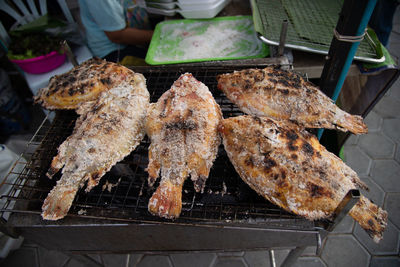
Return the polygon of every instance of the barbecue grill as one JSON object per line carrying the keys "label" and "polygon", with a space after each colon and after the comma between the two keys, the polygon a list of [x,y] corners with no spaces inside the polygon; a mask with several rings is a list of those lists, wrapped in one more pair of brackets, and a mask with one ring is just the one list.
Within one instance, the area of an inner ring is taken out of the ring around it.
{"label": "barbecue grill", "polygon": [[[288,213],[260,197],[242,181],[232,166],[221,144],[218,156],[212,168],[203,195],[194,191],[192,181],[188,178],[183,189],[183,203],[181,217],[175,220],[162,219],[151,215],[146,208],[154,189],[148,186],[146,168],[148,162],[147,151],[149,140],[145,138],[132,154],[116,165],[101,180],[99,185],[86,194],[83,188],[79,191],[67,216],[60,221],[43,221],[40,216],[42,203],[49,192],[61,175],[57,174],[52,181],[45,176],[52,159],[56,154],[58,146],[71,134],[77,115],[72,111],[57,111],[54,121],[50,124],[44,121],[28,145],[26,152],[15,164],[13,170],[4,178],[3,185],[11,187],[9,193],[2,197],[5,204],[1,210],[3,231],[14,236],[21,235],[47,248],[61,250],[67,253],[78,254],[107,252],[150,251],[189,251],[269,249],[274,248],[303,248],[307,246],[319,246],[321,238],[328,226],[333,226],[327,222],[312,222],[298,216]],[[146,77],[152,103],[156,101],[173,83],[182,73],[190,72],[200,81],[208,86],[216,101],[221,107],[225,118],[243,114],[217,88],[216,75],[251,66],[243,65],[193,64],[189,66],[180,65],[165,67],[135,67],[134,71],[142,73]],[[292,250],[291,256],[298,256],[301,249]],[[275,59],[267,59],[266,63],[281,63]]]}

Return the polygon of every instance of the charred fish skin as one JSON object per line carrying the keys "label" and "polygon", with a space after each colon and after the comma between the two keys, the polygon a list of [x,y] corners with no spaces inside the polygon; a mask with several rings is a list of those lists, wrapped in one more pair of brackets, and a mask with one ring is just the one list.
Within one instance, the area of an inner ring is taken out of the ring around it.
{"label": "charred fish skin", "polygon": [[361,117],[356,115],[351,115],[337,107],[334,103],[313,84],[305,80],[299,75],[291,71],[282,70],[274,67],[269,67],[262,69],[248,69],[231,73],[223,74],[217,76],[218,84],[218,89],[224,92],[228,99],[237,105],[243,112],[247,114],[261,117],[265,116],[281,120],[290,120],[302,125],[307,128],[321,128],[338,129],[342,131],[350,131],[356,134],[366,133],[368,130]]}
{"label": "charred fish skin", "polygon": [[[223,143],[228,156],[239,176],[256,192],[271,202],[290,212],[300,215],[310,220],[330,219],[339,204],[349,190],[359,187],[366,188],[365,184],[360,180],[355,172],[336,156],[328,151],[318,142],[317,138],[304,130],[295,128],[288,122],[246,115],[222,120],[219,130],[223,138]],[[349,213],[370,235],[376,242],[380,240],[387,222],[387,213],[364,197],[362,197]]]}
{"label": "charred fish skin", "polygon": [[152,186],[161,173],[160,184],[150,199],[148,207],[150,213],[162,217],[170,219],[178,218],[182,208],[182,187],[185,180],[190,175],[197,193],[203,190],[213,162],[217,155],[220,138],[217,128],[222,118],[222,113],[219,106],[215,101],[207,86],[194,78],[192,74],[184,73],[176,80],[170,89],[163,94],[156,103],[152,103],[149,108],[146,125],[146,132],[151,141],[149,149],[149,164],[147,170],[149,174],[148,182]]}
{"label": "charred fish skin", "polygon": [[133,71],[121,65],[112,62],[108,62],[99,58],[92,58],[75,67],[66,73],[54,76],[50,80],[48,86],[39,90],[37,94],[34,98],[35,103],[42,105],[45,108],[50,110],[61,109],[76,109],[83,103],[96,100],[101,93],[114,87],[134,74]]}
{"label": "charred fish skin", "polygon": [[73,132],[59,147],[58,154],[53,160],[47,176],[51,177],[62,168],[62,176],[45,200],[42,207],[42,218],[48,220],[57,220],[63,218],[68,213],[78,189],[86,184],[86,191],[90,191],[93,187],[97,185],[102,176],[114,165],[134,150],[144,137],[144,123],[149,102],[149,93],[146,87],[146,81],[143,75],[135,73],[130,79],[103,93],[99,97],[91,106],[86,106],[86,112],[78,119]]}

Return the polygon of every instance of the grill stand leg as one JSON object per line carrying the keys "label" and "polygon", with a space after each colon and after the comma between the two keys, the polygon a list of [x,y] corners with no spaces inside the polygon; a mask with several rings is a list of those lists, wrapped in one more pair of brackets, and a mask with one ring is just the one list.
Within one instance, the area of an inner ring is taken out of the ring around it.
{"label": "grill stand leg", "polygon": [[302,254],[306,247],[297,247],[293,249],[292,249],[282,264],[281,267],[287,267],[292,266],[300,255]]}

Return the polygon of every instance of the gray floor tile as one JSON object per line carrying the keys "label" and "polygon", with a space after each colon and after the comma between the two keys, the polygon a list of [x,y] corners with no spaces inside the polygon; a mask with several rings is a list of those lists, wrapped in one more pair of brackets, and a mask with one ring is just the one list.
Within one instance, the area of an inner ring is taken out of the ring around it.
{"label": "gray floor tile", "polygon": [[371,175],[372,180],[382,187],[385,192],[400,192],[400,164],[393,160],[375,160],[372,165],[371,172],[370,177]]}
{"label": "gray floor tile", "polygon": [[384,134],[390,138],[395,142],[400,142],[400,119],[398,118],[394,118],[390,119],[384,119],[383,124],[383,130]]}
{"label": "gray floor tile", "polygon": [[105,267],[126,267],[127,259],[127,254],[102,254],[101,257]]}
{"label": "gray floor tile", "polygon": [[400,142],[398,143],[397,143],[396,147],[396,151],[394,159],[399,163],[400,163]]}
{"label": "gray floor tile", "polygon": [[10,253],[7,258],[1,261],[0,262],[0,266],[5,266],[5,267],[9,266],[18,267],[35,267],[39,266],[39,262],[37,252],[37,248],[23,247]]}
{"label": "gray floor tile", "polygon": [[269,251],[264,251],[260,250],[262,251],[246,251],[244,257],[245,261],[247,262],[249,266],[266,267],[270,267],[270,260]]}
{"label": "gray floor tile", "polygon": [[246,267],[248,266],[244,259],[241,257],[217,257],[217,258],[213,265],[211,266],[216,267]]}
{"label": "gray floor tile", "polygon": [[158,255],[145,255],[142,259],[138,264],[137,266],[140,267],[156,267],[154,266],[161,267],[173,267],[172,263],[169,257],[170,256]]}
{"label": "gray floor tile", "polygon": [[100,263],[102,263],[102,261],[101,254],[87,254],[87,256],[91,258]]}
{"label": "gray floor tile", "polygon": [[400,193],[389,193],[386,195],[384,207],[386,211],[387,209],[389,220],[394,223],[393,224],[397,226],[398,229],[400,229]]}
{"label": "gray floor tile", "polygon": [[373,111],[371,111],[366,117],[364,120],[364,121],[368,127],[368,132],[372,132],[380,130],[382,125],[383,119],[382,117],[375,112]]}
{"label": "gray floor tile", "polygon": [[245,251],[230,251],[232,252],[226,251],[228,252],[221,252],[217,253],[217,256],[226,257],[240,257],[244,255],[245,253]]}
{"label": "gray floor tile", "polygon": [[86,267],[86,264],[79,261],[75,259],[69,259],[69,260],[64,267]]}
{"label": "gray floor tile", "polygon": [[293,264],[293,267],[326,267],[325,263],[318,257],[299,257],[297,261]]}
{"label": "gray floor tile", "polygon": [[135,253],[137,254],[130,254],[129,257],[129,265],[127,266],[132,267],[136,267],[141,260],[144,255],[143,254],[139,254]]}
{"label": "gray floor tile", "polygon": [[389,138],[384,135],[380,132],[374,133],[369,133],[360,137],[359,139],[358,146],[364,151],[373,159],[385,159],[393,157],[395,148],[395,143]]}
{"label": "gray floor tile", "polygon": [[184,267],[188,266],[189,262],[191,267],[207,267],[211,265],[215,260],[217,256],[216,255],[215,253],[184,253],[180,254],[171,254],[170,257],[173,263],[174,267]]}
{"label": "gray floor tile", "polygon": [[44,248],[40,247],[39,246],[38,250],[40,265],[41,267],[45,267],[62,266],[68,261],[69,257],[63,253],[59,252],[60,251],[48,250]]}
{"label": "gray floor tile", "polygon": [[335,228],[332,232],[333,233],[341,233],[345,234],[348,233],[352,233],[353,229],[355,223],[353,218],[348,215],[346,215],[342,220]]}
{"label": "gray floor tile", "polygon": [[382,207],[384,202],[385,194],[385,193],[381,187],[375,183],[372,179],[368,178],[363,178],[362,181],[368,186],[369,190],[370,191],[368,191],[361,189],[362,194],[379,206]]}
{"label": "gray floor tile", "polygon": [[306,247],[306,248],[301,255],[302,256],[317,256],[317,246],[310,246]]}
{"label": "gray floor tile", "polygon": [[373,110],[377,113],[385,118],[392,118],[398,116],[399,113],[400,115],[400,104],[398,99],[385,96],[384,96],[376,105]]}
{"label": "gray floor tile", "polygon": [[393,257],[372,257],[370,265],[370,267],[396,267],[400,266],[400,257],[395,257],[391,256]]}
{"label": "gray floor tile", "polygon": [[[400,79],[399,80],[398,78],[392,86],[390,90],[391,90],[391,94],[390,96],[398,100],[399,102],[400,100]],[[399,37],[400,35],[400,34],[398,35]],[[400,115],[400,114],[398,115],[399,117]]]}
{"label": "gray floor tile", "polygon": [[354,230],[354,234],[358,241],[373,255],[390,255],[397,254],[399,249],[399,231],[389,220],[387,226],[383,234],[383,238],[378,244],[374,242],[364,230],[357,224]]}
{"label": "gray floor tile", "polygon": [[276,266],[280,266],[284,261],[288,255],[290,251],[291,250],[274,250]]}
{"label": "gray floor tile", "polygon": [[360,176],[369,174],[371,163],[372,165],[372,160],[365,152],[361,150],[358,146],[353,145],[351,146],[345,146],[344,149],[344,155],[346,164],[349,166]]}
{"label": "gray floor tile", "polygon": [[351,134],[350,135],[348,138],[345,143],[345,147],[348,146],[352,145],[356,145],[358,141],[359,137],[359,135]]}
{"label": "gray floor tile", "polygon": [[352,235],[330,235],[328,237],[322,253],[321,258],[326,262],[328,266],[368,266],[370,257],[369,253],[364,249]]}

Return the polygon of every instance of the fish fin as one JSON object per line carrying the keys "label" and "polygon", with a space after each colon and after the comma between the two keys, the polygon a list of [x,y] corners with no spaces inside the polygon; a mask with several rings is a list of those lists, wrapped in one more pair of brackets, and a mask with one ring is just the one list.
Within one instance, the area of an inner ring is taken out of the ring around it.
{"label": "fish fin", "polygon": [[368,128],[366,124],[363,122],[363,118],[361,116],[348,114],[344,112],[343,113],[343,119],[340,120],[336,122],[336,127],[345,131],[347,130],[355,134],[364,134],[368,132]]}

